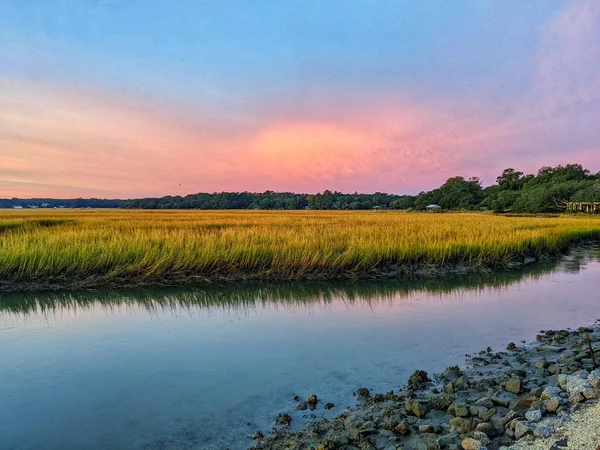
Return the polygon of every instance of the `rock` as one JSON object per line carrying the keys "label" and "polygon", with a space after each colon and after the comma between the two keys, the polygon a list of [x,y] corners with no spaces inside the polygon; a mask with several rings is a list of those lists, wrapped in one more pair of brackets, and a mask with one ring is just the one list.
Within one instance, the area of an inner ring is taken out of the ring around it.
{"label": "rock", "polygon": [[279,425],[289,426],[291,424],[292,420],[291,416],[287,414],[277,414],[275,421],[276,424]]}
{"label": "rock", "polygon": [[406,435],[410,432],[408,427],[405,422],[400,422],[393,430],[402,435]]}
{"label": "rock", "polygon": [[463,375],[458,378],[453,384],[455,389],[461,390],[469,388],[470,384],[470,382],[467,377]]}
{"label": "rock", "polygon": [[512,342],[510,342],[507,346],[507,350],[514,350],[516,349],[516,345]]}
{"label": "rock", "polygon": [[429,405],[431,409],[435,410],[439,410],[443,411],[448,409],[453,402],[452,396],[447,395],[437,395],[439,396],[432,397],[429,401]]}
{"label": "rock", "polygon": [[429,411],[429,407],[424,403],[420,402],[414,402],[411,407],[411,412],[417,417],[422,418],[426,416]]}
{"label": "rock", "polygon": [[355,394],[356,394],[357,398],[362,399],[366,399],[370,397],[370,391],[366,388],[363,387],[358,389]]}
{"label": "rock", "polygon": [[314,410],[316,407],[318,403],[318,397],[314,394],[310,396],[305,400],[305,401],[308,406],[310,410]]}
{"label": "rock", "polygon": [[481,397],[483,398],[479,398],[475,403],[476,406],[483,406],[489,409],[494,407],[494,403],[491,398],[487,397]]}
{"label": "rock", "polygon": [[505,428],[507,424],[513,420],[518,417],[516,413],[512,410],[507,413],[507,415],[502,419],[502,423]]}
{"label": "rock", "polygon": [[543,346],[539,346],[535,349],[539,352],[557,353],[562,352],[566,350],[566,347],[560,346],[549,345],[545,345]]}
{"label": "rock", "polygon": [[547,371],[551,374],[558,374],[559,372],[559,368],[554,365],[550,365],[547,369]]}
{"label": "rock", "polygon": [[426,371],[421,370],[417,370],[409,377],[408,384],[409,389],[415,390],[419,390],[425,387],[426,383],[431,382]]}
{"label": "rock", "polygon": [[568,379],[570,376],[563,374],[559,374],[558,377],[558,386],[564,389],[566,388],[566,386]]}
{"label": "rock", "polygon": [[463,449],[466,450],[480,450],[483,446],[482,442],[472,438],[468,438],[463,440],[461,444]]}
{"label": "rock", "polygon": [[454,386],[452,382],[449,382],[445,387],[446,392],[452,394],[450,393],[454,393]]}
{"label": "rock", "polygon": [[462,403],[456,403],[458,404],[454,404],[453,413],[455,416],[460,417],[466,417],[469,415],[469,411],[467,405]]}
{"label": "rock", "polygon": [[524,422],[517,422],[515,426],[515,436],[517,440],[522,438],[523,437],[528,434],[532,434],[532,431],[528,424]]}
{"label": "rock", "polygon": [[560,405],[560,398],[556,397],[552,397],[554,398],[551,398],[545,403],[546,407],[549,412],[556,412],[556,411]]}
{"label": "rock", "polygon": [[584,401],[585,399],[581,393],[573,393],[575,394],[571,394],[568,399],[571,404],[574,405],[575,405]]}
{"label": "rock", "polygon": [[540,438],[547,438],[551,436],[554,432],[554,429],[550,427],[546,426],[538,426],[534,431],[534,436]]}
{"label": "rock", "polygon": [[567,376],[567,380],[565,386],[566,391],[571,395],[576,394],[582,394],[586,391],[591,391],[593,389],[590,383],[585,379],[575,376]]}
{"label": "rock", "polygon": [[543,391],[540,397],[541,400],[547,400],[551,398],[558,397],[559,397],[562,391],[561,389],[557,387],[547,386]]}
{"label": "rock", "polygon": [[307,405],[306,401],[302,401],[297,407],[296,409],[299,410],[304,410],[308,409],[308,403]]}
{"label": "rock", "polygon": [[264,438],[264,437],[263,433],[259,431],[260,432],[257,432],[252,435],[252,439],[255,440],[259,440]]}
{"label": "rock", "polygon": [[530,411],[526,411],[525,418],[530,422],[537,422],[541,420],[542,416],[542,412],[539,410],[534,410]]}
{"label": "rock", "polygon": [[546,362],[542,360],[543,361],[537,361],[533,366],[535,369],[546,368],[547,364]]}
{"label": "rock", "polygon": [[517,378],[512,378],[506,383],[505,390],[507,391],[515,394],[519,394],[521,390],[521,380]]}
{"label": "rock", "polygon": [[504,407],[508,407],[510,403],[510,400],[505,398],[499,397],[491,397],[492,402],[497,405],[500,406]]}
{"label": "rock", "polygon": [[451,432],[459,432],[460,434],[464,434],[470,431],[469,429],[470,423],[470,421],[466,419],[458,417],[455,417],[449,421],[450,429]]}
{"label": "rock", "polygon": [[458,443],[460,438],[459,434],[455,432],[453,432],[440,437],[437,441],[440,447],[445,448],[451,447],[450,446],[450,445]]}
{"label": "rock", "polygon": [[333,403],[329,402],[325,404],[325,409],[329,410],[333,408],[335,405]]}
{"label": "rock", "polygon": [[482,406],[470,406],[470,412],[472,416],[475,416],[483,420],[486,420],[487,416],[488,410],[486,407]]}
{"label": "rock", "polygon": [[588,381],[593,388],[599,389],[600,387],[600,370],[596,369],[591,372],[587,378]]}
{"label": "rock", "polygon": [[531,398],[521,398],[511,403],[510,408],[511,409],[517,411],[519,411],[528,410],[531,406],[534,400]]}
{"label": "rock", "polygon": [[473,438],[476,440],[480,441],[483,446],[486,446],[491,445],[491,441],[488,436],[484,433],[480,431],[474,431],[473,434]]}

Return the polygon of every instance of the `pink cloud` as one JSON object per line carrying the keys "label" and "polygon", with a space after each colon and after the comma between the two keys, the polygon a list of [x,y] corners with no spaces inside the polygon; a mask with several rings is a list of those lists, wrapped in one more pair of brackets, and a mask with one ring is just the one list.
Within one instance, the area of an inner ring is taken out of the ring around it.
{"label": "pink cloud", "polygon": [[541,32],[530,89],[518,99],[502,101],[486,110],[481,107],[483,99],[474,92],[469,98],[457,97],[407,99],[402,93],[385,92],[367,99],[347,93],[330,93],[326,101],[311,100],[298,109],[281,107],[271,98],[273,115],[263,114],[250,117],[249,111],[227,116],[202,104],[196,108],[48,83],[6,79],[0,82],[0,196],[78,196],[131,197],[227,190],[285,190],[311,192],[322,190],[412,192],[437,186],[452,175],[480,176],[490,184],[505,166],[532,172],[543,165],[580,162],[594,170],[600,170],[598,116],[597,104],[600,99],[600,4],[590,1],[569,3]]}

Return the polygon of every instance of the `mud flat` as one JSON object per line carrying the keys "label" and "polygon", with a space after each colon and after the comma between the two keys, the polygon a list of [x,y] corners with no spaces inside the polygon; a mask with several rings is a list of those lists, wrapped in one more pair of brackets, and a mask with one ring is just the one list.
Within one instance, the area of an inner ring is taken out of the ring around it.
{"label": "mud flat", "polygon": [[[600,444],[600,371],[596,363],[600,363],[600,328],[598,319],[592,327],[575,330],[541,330],[535,342],[517,345],[509,343],[505,351],[495,352],[488,348],[466,359],[464,365],[447,368],[443,373],[434,375],[418,370],[410,377],[408,384],[395,392],[374,394],[364,387],[357,391],[358,405],[331,419],[313,423],[304,429],[296,431],[290,429],[291,416],[278,415],[273,432],[265,437],[260,432],[253,436],[256,443],[251,449],[293,450],[298,449],[335,450],[442,450],[553,449],[573,448],[596,450]],[[310,417],[311,410],[332,407],[326,400],[312,394],[308,399],[298,399],[298,408]]]}

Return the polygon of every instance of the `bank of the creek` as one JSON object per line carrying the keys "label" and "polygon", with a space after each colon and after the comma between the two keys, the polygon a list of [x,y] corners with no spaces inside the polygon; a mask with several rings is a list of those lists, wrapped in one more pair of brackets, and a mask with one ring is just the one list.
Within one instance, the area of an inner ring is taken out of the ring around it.
{"label": "bank of the creek", "polygon": [[[292,419],[289,415],[278,415],[275,422],[281,428],[266,437],[260,432],[252,437],[258,442],[252,449],[261,450],[315,449],[320,450],[441,450],[480,450],[503,449],[518,444],[537,444],[536,448],[554,449],[569,448],[596,450],[600,445],[598,421],[569,433],[568,429],[574,413],[591,404],[595,407],[600,395],[600,326],[575,330],[541,330],[535,343],[520,346],[510,341],[505,351],[495,352],[488,346],[461,366],[448,367],[443,373],[431,376],[419,369],[409,377],[408,384],[396,391],[373,394],[366,387],[355,391],[359,405],[333,418],[317,422],[300,431],[287,431]],[[331,407],[313,395],[298,404],[298,410],[315,410],[319,407]],[[583,411],[594,417],[597,411]]]}
{"label": "bank of the creek", "polygon": [[[559,261],[541,262],[516,271],[433,280],[282,284],[227,284],[199,288],[93,292],[67,292],[0,295],[0,424],[0,449],[16,450],[84,448],[88,449],[181,450],[240,450],[253,446],[282,445],[285,438],[269,437],[273,426],[307,445],[331,447],[337,437],[304,435],[327,419],[329,426],[344,426],[352,414],[375,414],[387,401],[398,407],[393,430],[372,419],[357,442],[346,436],[348,446],[415,446],[421,434],[462,438],[465,424],[458,419],[453,431],[446,410],[432,409],[430,396],[454,395],[449,400],[477,413],[468,431],[474,432],[480,422],[478,405],[495,411],[487,422],[510,413],[512,403],[474,405],[474,397],[527,398],[552,381],[550,371],[579,369],[558,358],[575,359],[576,364],[588,364],[572,347],[582,336],[544,333],[545,345],[564,338],[565,351],[544,353],[520,344],[534,339],[540,330],[585,326],[600,316],[598,297],[600,272],[597,248],[577,249]],[[406,393],[399,389],[417,368],[426,371],[435,384],[424,384],[424,390],[415,389],[413,401],[430,409],[421,420],[406,409]],[[560,412],[547,413],[532,399],[528,410],[539,406],[544,421],[561,420],[570,414],[569,398],[558,392]],[[447,372],[445,381],[432,375],[458,363],[462,379],[451,393],[444,391],[455,375]],[[514,395],[506,391],[506,381],[519,376],[522,392]],[[312,394],[319,396],[315,409],[297,410],[298,405]],[[485,371],[493,368],[499,381],[483,391]],[[545,355],[543,373],[530,365]],[[368,388],[369,398],[352,396],[360,387]],[[406,437],[396,431],[402,421],[410,432]],[[518,407],[519,421],[536,432],[521,416],[525,409]],[[505,350],[509,341],[516,342],[518,350]],[[556,422],[554,436],[561,436],[561,422]],[[266,436],[263,441],[251,439],[257,431]],[[465,360],[466,353],[483,359]],[[488,437],[498,443],[503,434]],[[430,429],[422,420],[436,422]],[[385,398],[391,390],[398,396]]]}

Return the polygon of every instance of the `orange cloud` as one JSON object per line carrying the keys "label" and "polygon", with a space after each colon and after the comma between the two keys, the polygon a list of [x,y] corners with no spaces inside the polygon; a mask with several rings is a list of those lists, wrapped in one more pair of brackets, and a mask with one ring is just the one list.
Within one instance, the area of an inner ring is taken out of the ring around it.
{"label": "orange cloud", "polygon": [[459,97],[407,99],[388,91],[366,99],[346,93],[332,94],[326,103],[305,105],[297,111],[289,104],[288,113],[252,116],[249,110],[229,116],[201,105],[194,109],[182,106],[40,82],[0,78],[0,196],[78,196],[131,197],[225,190],[286,190],[312,192],[321,190],[411,192],[433,187],[452,175],[481,176],[490,183],[508,165],[529,171],[544,165],[578,161],[600,170],[597,148],[600,137],[597,125],[600,94],[600,43],[596,38],[600,29],[600,7],[597,2],[571,2],[541,32],[535,68],[531,76],[531,89],[517,99],[488,103],[474,92],[470,98]]}

